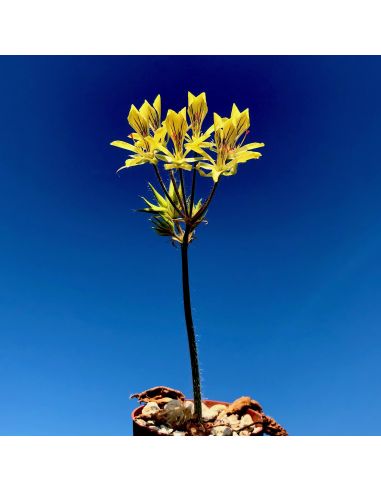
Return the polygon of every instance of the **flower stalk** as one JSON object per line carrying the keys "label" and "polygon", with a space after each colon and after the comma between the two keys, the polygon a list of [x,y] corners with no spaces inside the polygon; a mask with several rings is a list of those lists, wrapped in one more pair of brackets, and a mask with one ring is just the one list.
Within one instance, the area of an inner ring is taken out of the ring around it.
{"label": "flower stalk", "polygon": [[[131,152],[124,165],[117,171],[147,163],[153,165],[157,179],[163,193],[163,196],[149,183],[155,203],[142,197],[147,206],[139,211],[150,213],[154,230],[161,236],[169,237],[174,245],[181,244],[182,279],[184,312],[188,341],[192,375],[194,406],[194,419],[201,424],[202,418],[202,398],[197,345],[192,315],[189,275],[188,249],[195,236],[197,227],[204,222],[208,210],[221,178],[236,175],[239,165],[262,156],[257,150],[265,144],[256,142],[245,144],[245,140],[249,132],[250,121],[248,108],[241,112],[234,103],[229,117],[221,117],[215,112],[213,116],[213,124],[203,132],[202,126],[208,111],[205,92],[196,96],[188,92],[188,106],[177,112],[170,109],[164,121],[161,121],[161,96],[157,96],[152,105],[146,100],[139,109],[132,104],[128,117],[128,122],[134,131],[129,135],[130,143],[118,139],[110,144]],[[212,178],[213,185],[207,199],[195,201],[196,180],[197,176]],[[192,171],[190,194],[187,196],[185,171]],[[160,168],[169,173],[169,183],[167,187],[161,175]]]}
{"label": "flower stalk", "polygon": [[202,417],[202,409],[201,405],[202,401],[198,353],[192,314],[190,293],[189,278],[188,253],[190,225],[187,225],[185,229],[184,238],[181,247],[182,273],[183,296],[184,310],[188,341],[189,351],[191,364],[194,404],[194,417],[197,422],[200,422]]}

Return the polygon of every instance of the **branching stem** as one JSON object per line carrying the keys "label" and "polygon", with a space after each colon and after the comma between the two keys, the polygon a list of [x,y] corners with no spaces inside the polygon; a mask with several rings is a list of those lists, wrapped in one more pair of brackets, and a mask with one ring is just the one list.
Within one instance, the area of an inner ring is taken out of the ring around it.
{"label": "branching stem", "polygon": [[193,213],[194,198],[195,196],[196,175],[196,170],[194,166],[192,173],[192,179],[191,192],[189,210],[189,216],[191,220]]}
{"label": "branching stem", "polygon": [[184,203],[183,199],[180,194],[179,191],[178,185],[175,178],[173,170],[171,170],[170,173],[170,178],[172,182],[175,192],[176,195],[178,200],[181,205],[184,219],[185,219],[186,215]]}
{"label": "branching stem", "polygon": [[182,191],[184,207],[184,210],[185,216],[189,217],[187,203],[185,186],[184,181],[183,170],[181,169],[179,169],[180,180]]}
{"label": "branching stem", "polygon": [[217,188],[218,184],[218,182],[215,182],[209,196],[204,204],[201,208],[193,218],[194,223],[196,221],[205,213],[209,206]]}

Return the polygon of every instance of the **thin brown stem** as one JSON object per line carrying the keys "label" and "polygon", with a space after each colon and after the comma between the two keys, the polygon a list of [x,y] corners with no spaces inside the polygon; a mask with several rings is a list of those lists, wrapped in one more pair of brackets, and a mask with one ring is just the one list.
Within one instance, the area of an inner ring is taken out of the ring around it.
{"label": "thin brown stem", "polygon": [[179,209],[173,201],[169,194],[163,181],[159,171],[157,167],[157,165],[153,165],[157,178],[161,186],[161,187],[169,201],[174,208],[180,215],[182,217],[184,217],[184,213]]}
{"label": "thin brown stem", "polygon": [[193,222],[197,221],[206,211],[211,202],[212,199],[214,195],[218,185],[218,182],[215,182],[209,196],[204,204],[201,208],[193,218]]}
{"label": "thin brown stem", "polygon": [[180,180],[182,191],[184,207],[184,212],[187,217],[189,217],[188,209],[187,204],[186,193],[184,181],[183,170],[181,169],[179,169]]}
{"label": "thin brown stem", "polygon": [[182,241],[184,234],[184,232],[181,226],[178,221],[175,221],[174,224],[175,229],[177,234],[176,234],[178,239],[181,241]]}
{"label": "thin brown stem", "polygon": [[196,175],[196,169],[194,166],[192,173],[192,179],[191,192],[189,210],[189,214],[190,218],[192,218],[193,212],[194,199],[195,195]]}
{"label": "thin brown stem", "polygon": [[182,208],[183,214],[184,217],[185,215],[185,209],[183,200],[179,192],[179,190],[174,174],[173,170],[171,170],[170,173],[170,178],[172,182],[177,198]]}

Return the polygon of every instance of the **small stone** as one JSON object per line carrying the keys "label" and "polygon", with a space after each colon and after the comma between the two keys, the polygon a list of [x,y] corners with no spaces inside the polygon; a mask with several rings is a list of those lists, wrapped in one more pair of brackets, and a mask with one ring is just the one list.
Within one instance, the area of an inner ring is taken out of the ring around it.
{"label": "small stone", "polygon": [[219,413],[222,411],[226,411],[227,408],[226,405],[221,404],[217,404],[210,407],[210,410],[214,411],[218,411],[216,412]]}
{"label": "small stone", "polygon": [[159,428],[158,427],[154,425],[150,425],[149,427],[148,425],[148,429],[152,430],[153,431],[157,431],[155,432],[159,431]]}
{"label": "small stone", "polygon": [[231,428],[227,426],[217,426],[213,428],[211,432],[211,435],[216,436],[232,436],[233,434],[233,432]]}
{"label": "small stone", "polygon": [[238,416],[239,415],[233,414],[227,417],[229,421],[231,424],[235,424],[239,422],[239,420]]}
{"label": "small stone", "polygon": [[235,414],[228,416],[227,419],[228,420],[230,427],[234,430],[239,430],[240,428],[240,422],[237,415]]}
{"label": "small stone", "polygon": [[146,422],[147,426],[150,425],[155,425],[155,422],[152,420],[147,420]]}
{"label": "small stone", "polygon": [[229,426],[230,424],[228,418],[226,414],[226,410],[223,410],[218,414],[216,418],[216,422],[220,423],[220,425],[225,425]]}
{"label": "small stone", "polygon": [[239,436],[238,432],[235,431],[234,430],[232,435],[235,436]]}
{"label": "small stone", "polygon": [[239,432],[239,436],[250,436],[251,434],[249,430],[245,429],[246,430],[243,430]]}
{"label": "small stone", "polygon": [[217,417],[218,413],[218,411],[217,410],[213,410],[203,403],[202,404],[202,417],[205,421],[209,421],[213,420]]}
{"label": "small stone", "polygon": [[163,425],[160,425],[159,430],[158,429],[159,434],[164,435],[169,435],[173,433],[173,429],[170,428]]}
{"label": "small stone", "polygon": [[263,426],[261,424],[257,424],[254,426],[254,430],[252,432],[253,435],[257,435],[262,433],[263,431]]}
{"label": "small stone", "polygon": [[156,402],[148,402],[144,407],[142,410],[142,415],[144,415],[148,417],[152,416],[160,410],[160,408]]}
{"label": "small stone", "polygon": [[220,410],[217,416],[218,421],[219,420],[226,420],[226,424],[228,424],[227,415],[226,410]]}
{"label": "small stone", "polygon": [[186,432],[180,431],[174,431],[172,435],[175,436],[186,436]]}
{"label": "small stone", "polygon": [[142,419],[138,418],[136,420],[135,418],[135,422],[139,425],[144,426],[146,426],[146,421]]}
{"label": "small stone", "polygon": [[254,423],[253,422],[252,418],[249,414],[245,414],[240,420],[240,424],[239,425],[240,429],[242,429],[245,427],[249,426]]}

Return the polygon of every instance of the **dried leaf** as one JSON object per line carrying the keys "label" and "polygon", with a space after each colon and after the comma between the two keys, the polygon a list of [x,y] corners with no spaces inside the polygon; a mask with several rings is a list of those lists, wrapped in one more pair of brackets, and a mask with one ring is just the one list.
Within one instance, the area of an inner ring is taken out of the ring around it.
{"label": "dried leaf", "polygon": [[159,403],[168,402],[167,398],[168,399],[178,399],[184,402],[185,398],[183,393],[177,390],[168,387],[162,386],[158,386],[146,390],[140,393],[132,394],[129,398],[137,398],[141,402],[154,402]]}

